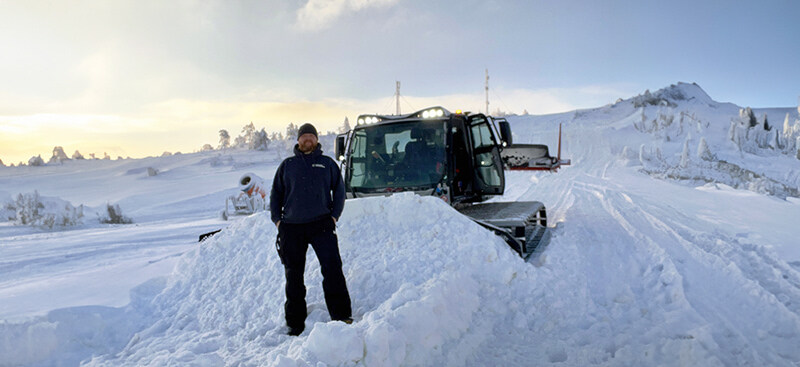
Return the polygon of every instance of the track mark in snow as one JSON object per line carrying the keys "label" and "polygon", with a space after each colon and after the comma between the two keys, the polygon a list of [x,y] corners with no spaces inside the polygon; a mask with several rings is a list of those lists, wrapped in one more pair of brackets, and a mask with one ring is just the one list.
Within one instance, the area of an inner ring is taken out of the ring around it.
{"label": "track mark in snow", "polygon": [[[793,346],[800,342],[795,330],[800,329],[797,307],[800,297],[796,284],[774,275],[774,268],[782,269],[788,278],[796,278],[798,274],[765,252],[764,248],[739,243],[735,240],[721,235],[709,235],[687,226],[695,220],[664,205],[634,205],[630,197],[607,186],[589,184],[584,186],[591,196],[600,200],[600,205],[624,232],[625,236],[614,236],[614,246],[628,241],[658,256],[654,260],[661,262],[669,268],[657,267],[663,273],[658,279],[663,286],[671,286],[661,297],[655,295],[654,299],[677,301],[711,325],[725,325],[725,329],[717,329],[710,333],[719,349],[717,357],[726,364],[755,363],[781,363],[773,356],[778,355],[796,361],[800,356]],[[742,354],[742,350],[760,350],[762,353]],[[614,278],[612,274],[603,274],[600,279]],[[747,315],[741,315],[742,305],[748,305],[744,308]],[[749,330],[759,330],[756,336]],[[775,351],[774,355],[762,351]],[[600,222],[602,226],[614,225]]]}

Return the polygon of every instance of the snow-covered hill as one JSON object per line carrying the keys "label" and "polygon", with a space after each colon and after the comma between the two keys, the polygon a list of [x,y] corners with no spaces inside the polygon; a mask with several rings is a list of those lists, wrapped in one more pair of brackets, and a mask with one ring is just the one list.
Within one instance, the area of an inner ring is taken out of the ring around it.
{"label": "snow-covered hill", "polygon": [[[697,85],[682,83],[603,107],[555,115],[509,117],[517,142],[544,142],[555,148],[557,125],[564,125],[564,155],[574,163],[555,174],[508,172],[506,195],[496,200],[540,200],[548,206],[553,237],[544,255],[524,263],[502,242],[438,200],[408,195],[348,201],[338,231],[356,321],[352,326],[329,321],[322,296],[318,264],[310,251],[306,276],[310,315],[305,332],[298,338],[286,336],[282,321],[283,271],[274,250],[275,229],[263,213],[227,223],[217,218],[226,196],[234,192],[236,180],[245,172],[256,172],[269,182],[280,159],[275,152],[210,152],[141,160],[68,162],[53,166],[0,168],[0,198],[34,190],[94,210],[107,202],[118,203],[135,224],[106,225],[91,221],[63,232],[0,224],[0,326],[0,365],[194,365],[289,366],[312,365],[569,365],[796,365],[800,359],[800,232],[794,222],[800,217],[800,199],[796,198],[799,161],[786,142],[800,133],[796,109],[754,110],[755,126],[737,105],[713,102]],[[198,246],[196,234],[229,225],[225,231]],[[768,131],[760,121],[766,112],[769,122],[789,120],[790,133],[777,123]],[[710,155],[696,149],[705,141]],[[158,176],[147,175],[147,167],[159,170]]]}

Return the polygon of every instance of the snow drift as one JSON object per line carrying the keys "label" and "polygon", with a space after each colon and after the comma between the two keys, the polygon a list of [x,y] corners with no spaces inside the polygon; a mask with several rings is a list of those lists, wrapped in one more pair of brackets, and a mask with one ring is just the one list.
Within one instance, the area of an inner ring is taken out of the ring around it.
{"label": "snow drift", "polygon": [[[361,362],[367,365],[463,365],[493,333],[492,316],[509,313],[523,326],[531,315],[524,307],[508,310],[509,299],[496,297],[497,289],[524,288],[533,277],[534,268],[522,261],[499,239],[437,199],[406,195],[349,201],[338,230],[345,272],[353,301],[355,322],[352,326],[330,321],[324,304],[318,263],[310,249],[306,276],[310,314],[304,334],[299,338],[286,337],[283,316],[283,268],[274,250],[275,228],[266,214],[255,215],[226,229],[183,258],[167,287],[153,302],[159,321],[135,335],[127,346],[116,355],[96,358],[87,364],[96,366],[193,364],[296,365],[316,364],[339,365]],[[422,216],[408,216],[412,213],[426,213]]]}

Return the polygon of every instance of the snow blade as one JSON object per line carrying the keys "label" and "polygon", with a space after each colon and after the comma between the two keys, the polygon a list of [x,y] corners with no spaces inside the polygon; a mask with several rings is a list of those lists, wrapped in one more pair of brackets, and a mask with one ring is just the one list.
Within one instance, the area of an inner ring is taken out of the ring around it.
{"label": "snow blade", "polygon": [[221,229],[206,233],[200,235],[199,238],[198,242],[202,242],[206,239],[216,234],[217,233],[221,232],[222,229]]}
{"label": "snow blade", "polygon": [[526,228],[526,237],[525,241],[521,241],[514,236],[509,229],[499,227],[477,219],[472,219],[477,223],[487,229],[491,230],[497,235],[503,238],[509,246],[513,250],[521,257],[526,260],[535,254],[534,258],[538,257],[543,250],[548,245],[551,234],[547,227],[537,226]]}
{"label": "snow blade", "polygon": [[549,239],[550,235],[547,225],[546,207],[540,202],[534,201],[526,201],[522,202],[500,202],[472,204],[457,210],[467,216],[480,225],[492,231],[503,239],[518,255],[527,260],[539,247],[543,247]]}
{"label": "snow blade", "polygon": [[550,156],[548,146],[543,144],[517,144],[506,147],[501,151],[501,156],[508,170],[527,170],[548,171],[555,172],[562,166],[570,165],[572,160],[566,159],[561,159],[561,125],[559,125],[558,152],[556,157]]}
{"label": "snow blade", "polygon": [[562,166],[570,165],[572,160],[549,156],[547,145],[539,144],[520,144],[508,146],[504,148],[501,153],[501,157],[509,170],[525,170],[548,171],[555,172]]}
{"label": "snow blade", "polygon": [[550,170],[557,162],[555,158],[549,155],[548,146],[541,144],[517,144],[503,148],[501,155],[504,162],[509,169],[515,169],[526,168],[544,170]]}

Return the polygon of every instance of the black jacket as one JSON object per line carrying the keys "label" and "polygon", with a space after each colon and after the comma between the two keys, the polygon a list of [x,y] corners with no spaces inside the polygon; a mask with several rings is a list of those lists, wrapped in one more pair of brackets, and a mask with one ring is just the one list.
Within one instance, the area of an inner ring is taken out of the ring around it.
{"label": "black jacket", "polygon": [[271,220],[275,223],[282,221],[295,224],[312,222],[327,217],[339,218],[343,210],[345,198],[344,185],[338,165],[332,158],[322,155],[321,145],[318,144],[316,149],[311,154],[305,154],[299,150],[296,144],[294,150],[295,156],[285,159],[278,168],[274,178],[270,196],[270,202]]}

